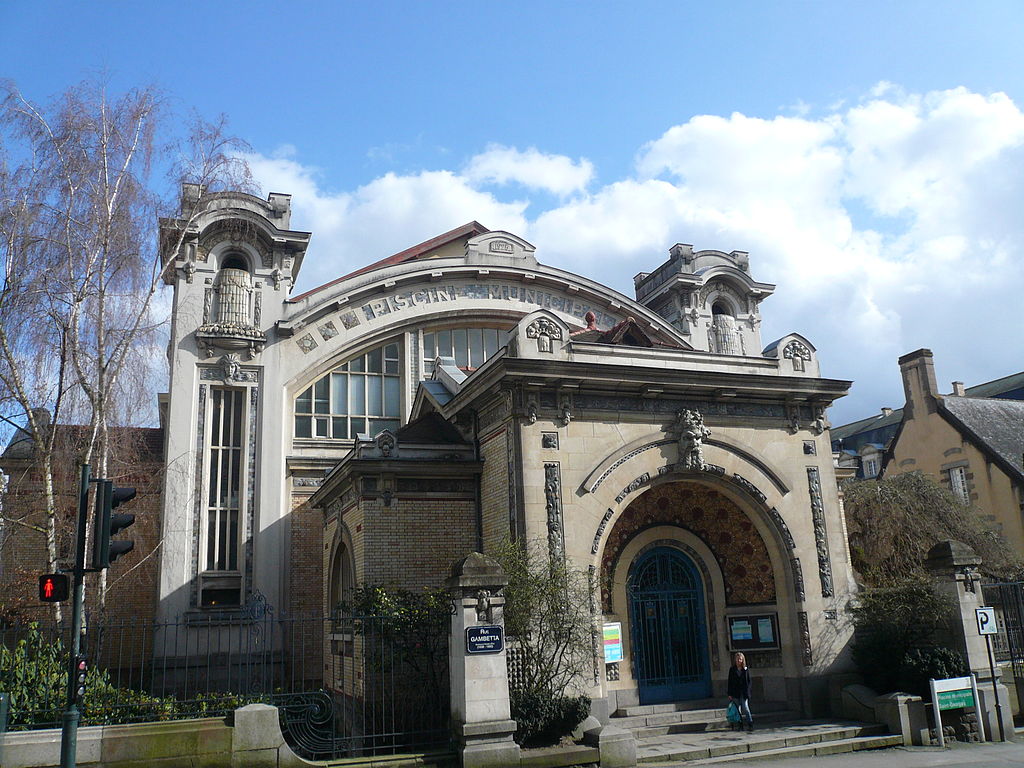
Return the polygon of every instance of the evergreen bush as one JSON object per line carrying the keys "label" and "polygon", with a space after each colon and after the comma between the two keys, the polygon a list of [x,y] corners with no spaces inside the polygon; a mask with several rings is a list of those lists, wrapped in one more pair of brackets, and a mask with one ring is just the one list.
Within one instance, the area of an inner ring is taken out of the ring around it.
{"label": "evergreen bush", "polygon": [[956,651],[945,647],[913,648],[904,655],[901,667],[901,690],[927,698],[930,696],[929,679],[939,680],[964,676],[970,672],[968,666],[962,655]]}
{"label": "evergreen bush", "polygon": [[945,626],[950,608],[947,600],[937,593],[927,579],[914,577],[900,582],[890,587],[867,589],[858,596],[857,602],[851,609],[856,632],[852,649],[852,658],[868,685],[882,694],[898,690],[904,685],[904,661],[913,650],[933,649],[936,632]]}
{"label": "evergreen bush", "polygon": [[591,697],[585,695],[573,696],[558,696],[546,691],[514,691],[510,692],[510,704],[513,718],[517,723],[516,741],[525,746],[545,745],[555,743],[563,736],[568,734],[590,714]]}

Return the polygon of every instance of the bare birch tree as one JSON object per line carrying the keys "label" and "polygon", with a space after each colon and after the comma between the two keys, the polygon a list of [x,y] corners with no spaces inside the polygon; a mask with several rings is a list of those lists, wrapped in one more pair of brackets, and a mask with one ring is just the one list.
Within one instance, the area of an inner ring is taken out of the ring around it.
{"label": "bare birch tree", "polygon": [[[111,96],[102,80],[76,85],[46,108],[31,102],[10,82],[0,84],[0,122],[10,146],[0,168],[0,230],[3,236],[4,281],[0,293],[0,400],[15,404],[14,415],[25,419],[45,493],[45,534],[49,567],[57,567],[56,510],[53,487],[54,435],[56,431],[38,417],[46,407],[54,425],[76,421],[88,429],[77,460],[93,464],[95,476],[106,477],[110,467],[110,427],[128,422],[162,362],[154,351],[160,324],[153,307],[169,264],[161,263],[156,223],[162,210],[178,210],[177,190],[186,182],[202,189],[253,187],[241,153],[247,147],[226,135],[223,118],[213,124],[194,119],[190,135],[175,141],[167,137],[168,129],[175,126],[158,91],[149,87]],[[161,197],[155,189],[154,170],[163,167],[175,193]],[[178,237],[184,237],[195,210],[176,215],[183,225]]]}

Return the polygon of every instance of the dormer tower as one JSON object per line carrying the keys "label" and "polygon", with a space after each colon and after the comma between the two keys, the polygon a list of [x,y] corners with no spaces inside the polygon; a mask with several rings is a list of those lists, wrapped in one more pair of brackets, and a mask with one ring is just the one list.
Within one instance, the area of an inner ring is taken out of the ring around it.
{"label": "dormer tower", "polygon": [[264,480],[259,470],[279,448],[268,444],[262,420],[267,393],[282,389],[278,350],[274,348],[275,324],[282,319],[290,289],[299,271],[311,235],[290,230],[290,195],[271,193],[266,200],[240,192],[208,193],[201,185],[187,184],[182,187],[180,215],[159,221],[165,282],[173,288],[173,317],[168,352],[170,384],[163,421],[168,425],[166,455],[174,458],[165,481],[163,524],[165,545],[161,553],[161,612],[168,616],[196,610],[238,610],[257,592],[277,601],[277,577],[261,573],[253,553],[280,545],[265,533],[278,513],[278,505],[265,505],[275,492],[272,480]]}
{"label": "dormer tower", "polygon": [[685,336],[694,348],[720,354],[758,356],[761,350],[759,303],[774,292],[775,285],[754,281],[749,274],[749,254],[742,251],[724,252],[713,250],[694,251],[690,244],[675,244],[670,250],[669,259],[651,273],[640,273],[634,279],[637,300],[663,317]]}

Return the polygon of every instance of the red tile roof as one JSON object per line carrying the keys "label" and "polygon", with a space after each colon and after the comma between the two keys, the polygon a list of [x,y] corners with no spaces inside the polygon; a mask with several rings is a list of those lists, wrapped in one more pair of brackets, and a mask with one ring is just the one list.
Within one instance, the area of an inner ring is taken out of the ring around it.
{"label": "red tile roof", "polygon": [[427,240],[386,258],[361,268],[290,299],[291,302],[297,302],[311,295],[357,275],[385,267],[416,259],[436,249],[467,236],[474,237],[491,231],[478,222],[473,221]]}

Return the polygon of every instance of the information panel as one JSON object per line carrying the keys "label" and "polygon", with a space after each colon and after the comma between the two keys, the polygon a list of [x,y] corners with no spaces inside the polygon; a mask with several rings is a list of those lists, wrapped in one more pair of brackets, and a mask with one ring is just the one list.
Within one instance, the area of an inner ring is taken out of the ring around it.
{"label": "information panel", "polygon": [[466,628],[466,652],[470,654],[492,654],[501,652],[504,648],[503,639],[503,628],[499,626],[475,626]]}
{"label": "information panel", "polygon": [[728,617],[729,640],[731,650],[751,650],[774,649],[779,648],[777,624],[777,618],[775,614],[763,614],[761,615],[735,616]]}
{"label": "information panel", "polygon": [[623,661],[623,649],[622,642],[621,623],[616,622],[603,624],[603,642],[605,662],[609,664]]}

